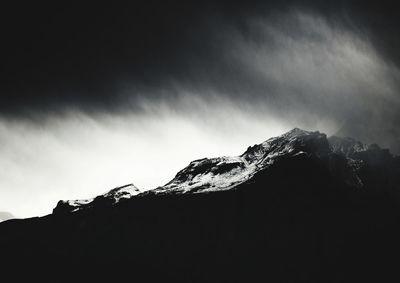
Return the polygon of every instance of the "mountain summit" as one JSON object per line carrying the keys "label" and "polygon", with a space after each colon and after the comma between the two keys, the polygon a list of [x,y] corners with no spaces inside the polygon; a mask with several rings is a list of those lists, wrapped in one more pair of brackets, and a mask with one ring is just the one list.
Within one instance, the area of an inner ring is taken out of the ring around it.
{"label": "mountain summit", "polygon": [[2,271],[10,273],[15,282],[127,282],[320,282],[366,282],[399,281],[400,225],[400,159],[376,145],[366,145],[351,138],[329,137],[317,131],[306,131],[296,128],[282,135],[249,147],[240,156],[230,157],[206,158],[193,161],[165,185],[148,191],[142,191],[131,184],[113,189],[93,199],[72,201],[60,201],[50,215],[38,218],[9,220],[0,224],[0,247],[2,258],[7,260]]}
{"label": "mountain summit", "polygon": [[328,142],[325,135],[318,132],[309,132],[296,128],[278,137],[271,138],[262,143],[248,148],[241,156],[230,157],[206,158],[193,161],[176,175],[174,179],[165,185],[149,192],[150,193],[196,193],[226,190],[230,189],[249,180],[258,172],[266,169],[282,158],[287,158],[302,154],[313,154],[320,155],[327,154],[329,150]]}
{"label": "mountain summit", "polygon": [[74,212],[79,210],[84,209],[90,208],[99,205],[113,205],[119,203],[119,202],[130,198],[140,193],[140,191],[137,187],[132,184],[128,184],[123,186],[117,187],[97,197],[92,199],[70,200],[65,201],[61,200],[58,202],[57,206],[54,211],[57,212]]}

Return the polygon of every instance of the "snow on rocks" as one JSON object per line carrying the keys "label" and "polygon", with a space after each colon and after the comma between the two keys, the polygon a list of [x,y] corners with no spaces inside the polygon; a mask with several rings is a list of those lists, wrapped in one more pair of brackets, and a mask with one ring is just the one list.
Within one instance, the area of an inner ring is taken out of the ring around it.
{"label": "snow on rocks", "polygon": [[93,206],[96,202],[100,202],[105,203],[109,205],[113,205],[120,202],[121,200],[128,199],[141,193],[141,192],[137,187],[132,184],[128,184],[128,185],[117,187],[109,191],[102,195],[96,197],[96,198],[76,200],[71,200],[63,201],[65,200],[60,200],[57,205],[53,212],[57,213],[58,212],[75,212],[85,208],[89,208]]}
{"label": "snow on rocks", "polygon": [[[249,147],[241,156],[230,157],[206,158],[193,161],[176,175],[174,179],[165,185],[148,192],[156,194],[166,194],[201,193],[227,190],[240,184],[245,182],[251,178],[258,172],[270,166],[280,158],[294,156],[315,150],[315,147],[320,147],[327,151],[329,150],[329,146],[326,140],[326,135],[318,132],[309,132],[296,128],[281,136],[269,139],[263,143]],[[323,141],[324,145],[318,145]]]}

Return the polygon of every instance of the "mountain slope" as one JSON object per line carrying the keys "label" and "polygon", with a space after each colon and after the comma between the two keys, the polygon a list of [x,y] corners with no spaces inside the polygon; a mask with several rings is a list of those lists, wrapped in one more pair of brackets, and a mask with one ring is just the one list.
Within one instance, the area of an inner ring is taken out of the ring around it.
{"label": "mountain slope", "polygon": [[308,132],[297,128],[279,137],[269,139],[261,144],[250,147],[242,155],[234,157],[205,158],[191,162],[188,166],[179,172],[174,179],[164,186],[151,191],[149,193],[194,193],[209,192],[225,190],[232,188],[249,180],[258,172],[266,169],[281,158],[295,156],[299,154],[305,154],[306,150],[311,149],[314,145],[313,153],[323,155],[329,151],[329,146],[326,140],[326,136],[318,132]]}
{"label": "mountain slope", "polygon": [[323,134],[295,129],[285,134],[249,148],[240,156],[197,160],[179,172],[172,181],[164,186],[126,198],[120,202],[97,201],[73,211],[60,210],[60,202],[52,215],[24,220],[11,220],[0,224],[0,247],[3,258],[7,259],[6,271],[12,271],[14,267],[25,272],[12,272],[16,282],[36,281],[45,282],[240,282],[366,282],[387,281],[399,277],[397,270],[400,245],[398,186],[400,165],[397,158],[376,147],[362,147],[362,155],[354,155],[339,144],[347,139],[336,138],[335,144]]}

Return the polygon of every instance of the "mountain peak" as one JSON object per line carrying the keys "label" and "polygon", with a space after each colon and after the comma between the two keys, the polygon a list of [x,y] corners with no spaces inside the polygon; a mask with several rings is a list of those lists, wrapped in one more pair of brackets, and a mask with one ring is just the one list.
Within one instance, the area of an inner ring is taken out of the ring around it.
{"label": "mountain peak", "polygon": [[123,186],[117,187],[105,193],[104,196],[107,197],[113,198],[117,201],[124,198],[129,198],[140,193],[141,191],[133,184],[128,184]]}
{"label": "mountain peak", "polygon": [[135,185],[131,184],[126,185],[114,188],[107,192],[102,195],[90,199],[70,200],[60,200],[57,205],[53,212],[53,213],[66,212],[73,212],[81,210],[81,209],[90,208],[97,204],[106,205],[113,205],[123,200],[128,199],[132,197],[141,193],[141,192]]}
{"label": "mountain peak", "polygon": [[193,161],[185,168],[177,173],[174,179],[165,185],[148,192],[147,193],[163,194],[199,193],[228,190],[252,178],[256,173],[269,167],[283,157],[292,157],[301,154],[326,154],[329,150],[329,145],[325,135],[318,132],[311,132],[295,128],[290,131],[280,136],[271,138],[262,143],[249,147],[241,156],[210,158],[205,158]]}
{"label": "mountain peak", "polygon": [[282,136],[289,137],[294,137],[304,135],[309,135],[315,133],[320,133],[318,132],[313,132],[304,130],[296,127],[289,131],[283,134]]}

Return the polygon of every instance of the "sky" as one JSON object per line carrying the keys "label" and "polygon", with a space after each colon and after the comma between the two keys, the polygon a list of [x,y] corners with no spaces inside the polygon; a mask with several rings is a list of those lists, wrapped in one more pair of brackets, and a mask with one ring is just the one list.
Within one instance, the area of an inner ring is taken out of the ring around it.
{"label": "sky", "polygon": [[248,147],[296,127],[355,138],[368,143],[377,143],[396,154],[400,154],[400,70],[400,40],[397,29],[400,24],[393,1],[169,1],[132,1],[126,6],[64,4],[59,2],[48,5],[33,3],[26,6],[5,4],[0,16],[2,37],[0,75],[0,211],[10,212],[18,218],[49,214],[59,199],[89,198],[121,185],[132,183],[145,191],[167,183],[181,169],[194,159],[227,155],[239,155]]}

